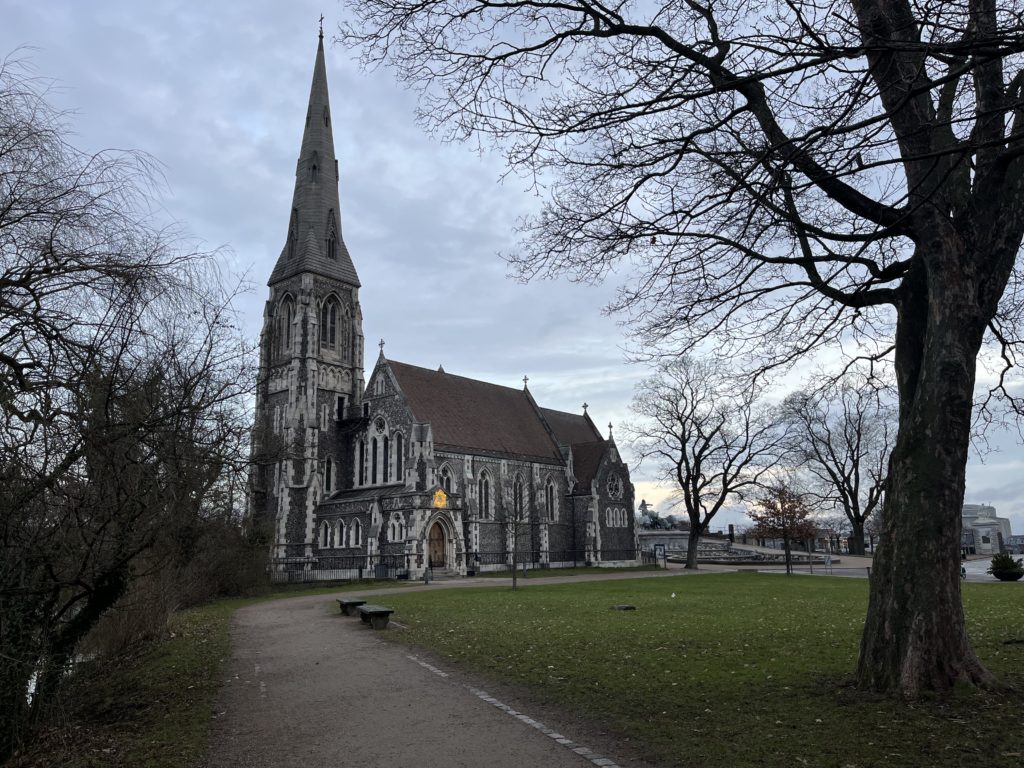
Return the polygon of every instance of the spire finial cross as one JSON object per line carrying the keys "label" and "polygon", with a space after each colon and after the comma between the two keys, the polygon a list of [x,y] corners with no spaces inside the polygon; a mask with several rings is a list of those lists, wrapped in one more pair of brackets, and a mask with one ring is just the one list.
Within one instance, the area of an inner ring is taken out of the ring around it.
{"label": "spire finial cross", "polygon": [[323,27],[324,15],[321,13],[319,20],[319,37],[322,41],[323,37]]}
{"label": "spire finial cross", "polygon": [[385,345],[385,339],[381,338],[378,345],[380,350],[380,353],[383,354],[383,350]]}

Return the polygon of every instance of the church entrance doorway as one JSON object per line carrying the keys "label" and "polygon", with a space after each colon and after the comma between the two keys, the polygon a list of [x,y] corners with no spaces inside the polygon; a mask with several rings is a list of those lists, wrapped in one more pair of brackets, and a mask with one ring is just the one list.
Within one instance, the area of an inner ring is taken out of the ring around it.
{"label": "church entrance doorway", "polygon": [[444,531],[439,520],[433,524],[429,531],[428,538],[428,550],[429,566],[436,568],[446,566],[446,544]]}

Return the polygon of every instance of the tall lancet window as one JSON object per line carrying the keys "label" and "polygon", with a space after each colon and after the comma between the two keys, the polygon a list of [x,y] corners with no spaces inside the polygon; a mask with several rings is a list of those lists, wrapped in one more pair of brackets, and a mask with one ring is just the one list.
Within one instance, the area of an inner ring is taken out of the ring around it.
{"label": "tall lancet window", "polygon": [[338,325],[339,307],[337,299],[332,296],[327,299],[321,307],[320,338],[321,346],[332,349],[336,348],[338,333]]}
{"label": "tall lancet window", "polygon": [[338,250],[338,245],[337,230],[334,213],[333,209],[329,211],[326,239],[326,253],[327,257],[333,260],[337,260]]}
{"label": "tall lancet window", "polygon": [[349,360],[351,331],[350,315],[347,307],[341,307],[340,310],[341,315],[340,320],[340,326],[338,332],[338,349],[342,360],[346,362]]}
{"label": "tall lancet window", "polygon": [[309,170],[310,180],[314,182],[318,181],[319,160],[318,153],[314,152],[310,161]]}
{"label": "tall lancet window", "polygon": [[294,317],[294,302],[290,296],[286,296],[282,301],[279,307],[278,316],[278,325],[277,332],[279,348],[279,353],[284,353],[290,351],[292,346],[292,329]]}

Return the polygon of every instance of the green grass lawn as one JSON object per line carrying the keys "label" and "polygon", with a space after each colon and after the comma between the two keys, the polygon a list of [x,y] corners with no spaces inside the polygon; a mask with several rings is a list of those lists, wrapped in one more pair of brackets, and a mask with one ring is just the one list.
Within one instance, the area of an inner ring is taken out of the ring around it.
{"label": "green grass lawn", "polygon": [[[466,668],[528,688],[536,697],[586,715],[629,739],[658,764],[688,767],[795,766],[975,766],[1017,768],[1024,763],[1024,698],[1020,693],[967,691],[908,704],[860,693],[850,687],[866,605],[867,582],[853,579],[796,577],[750,573],[528,587],[521,590],[479,589],[388,596],[405,631],[389,633],[390,638],[423,646]],[[972,642],[986,664],[1005,681],[1024,689],[1024,644],[1004,644],[1005,640],[1024,640],[1024,589],[1012,584],[966,584],[965,603]],[[634,603],[637,611],[611,611],[611,604]]]}

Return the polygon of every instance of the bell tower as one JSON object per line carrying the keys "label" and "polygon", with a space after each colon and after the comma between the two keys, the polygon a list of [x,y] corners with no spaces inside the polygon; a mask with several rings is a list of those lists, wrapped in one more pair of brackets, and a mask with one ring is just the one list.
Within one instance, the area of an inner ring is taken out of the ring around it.
{"label": "bell tower", "polygon": [[344,419],[360,413],[363,390],[363,349],[362,318],[358,298],[359,280],[342,235],[338,188],[338,164],[335,158],[323,39],[321,27],[295,177],[295,185],[284,246],[270,277],[261,336],[250,476],[250,520],[254,531],[272,545],[272,557],[301,557],[309,555],[314,537],[314,509],[319,501],[342,487],[351,487],[351,457],[341,455],[346,449],[342,434]]}

